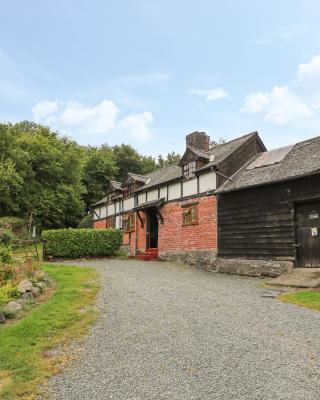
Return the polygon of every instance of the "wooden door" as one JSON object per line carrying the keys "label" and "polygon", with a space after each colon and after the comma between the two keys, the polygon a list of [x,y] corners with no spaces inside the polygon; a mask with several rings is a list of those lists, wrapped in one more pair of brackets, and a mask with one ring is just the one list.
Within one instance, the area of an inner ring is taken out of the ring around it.
{"label": "wooden door", "polygon": [[320,201],[315,202],[305,203],[296,205],[295,209],[296,215],[296,236],[297,256],[299,267],[316,267],[320,268]]}

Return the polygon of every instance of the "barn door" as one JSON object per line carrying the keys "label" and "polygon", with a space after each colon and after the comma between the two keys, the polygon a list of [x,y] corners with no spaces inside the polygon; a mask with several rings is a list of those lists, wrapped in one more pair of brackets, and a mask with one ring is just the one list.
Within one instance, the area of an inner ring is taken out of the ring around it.
{"label": "barn door", "polygon": [[295,209],[296,213],[296,236],[297,244],[296,242],[299,267],[316,267],[320,268],[320,201],[313,202],[296,205]]}

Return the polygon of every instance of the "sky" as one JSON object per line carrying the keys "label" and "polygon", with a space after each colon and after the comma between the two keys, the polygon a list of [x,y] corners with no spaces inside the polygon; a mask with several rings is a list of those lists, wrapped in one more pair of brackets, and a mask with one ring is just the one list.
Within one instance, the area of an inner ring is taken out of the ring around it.
{"label": "sky", "polygon": [[185,135],[196,130],[205,132],[214,140],[221,138],[228,140],[257,130],[268,149],[300,141],[320,134],[320,2],[315,0],[270,0],[266,1],[240,0],[86,0],[1,0],[0,47],[0,120],[13,122],[27,119],[44,124],[82,144],[92,145],[129,143],[142,153],[154,156],[172,151],[183,152],[185,147]]}

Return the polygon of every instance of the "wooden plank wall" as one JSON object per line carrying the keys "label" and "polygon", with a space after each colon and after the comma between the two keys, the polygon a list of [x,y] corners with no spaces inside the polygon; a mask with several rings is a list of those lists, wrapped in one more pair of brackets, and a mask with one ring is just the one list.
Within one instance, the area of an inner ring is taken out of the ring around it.
{"label": "wooden plank wall", "polygon": [[296,202],[307,201],[320,197],[320,175],[281,183],[222,194],[218,195],[218,246],[219,256],[229,258],[275,259],[275,258],[291,260],[296,258],[295,237],[295,221],[294,206]]}

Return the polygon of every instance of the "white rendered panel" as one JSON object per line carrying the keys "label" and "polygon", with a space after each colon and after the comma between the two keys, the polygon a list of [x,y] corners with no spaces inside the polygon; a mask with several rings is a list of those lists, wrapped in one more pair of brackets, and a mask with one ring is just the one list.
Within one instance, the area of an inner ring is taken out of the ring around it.
{"label": "white rendered panel", "polygon": [[106,216],[106,206],[104,205],[105,206],[101,206],[100,217],[101,218],[105,218]]}
{"label": "white rendered panel", "polygon": [[154,200],[158,199],[158,189],[156,189],[148,191],[147,198],[147,200],[148,202]]}
{"label": "white rendered panel", "polygon": [[180,182],[178,183],[176,183],[169,185],[168,194],[168,200],[176,199],[181,197],[181,186]]}
{"label": "white rendered panel", "polygon": [[107,208],[107,215],[110,216],[114,215],[114,204],[110,204],[112,205],[108,205]]}
{"label": "white rendered panel", "polygon": [[199,176],[199,192],[202,193],[211,190],[215,190],[216,188],[216,173],[214,172],[208,172],[210,173],[203,174]]}
{"label": "white rendered panel", "polygon": [[116,201],[115,205],[116,203],[116,213],[119,213],[120,211],[120,201]]}
{"label": "white rendered panel", "polygon": [[146,193],[140,193],[142,194],[138,194],[138,204],[142,204],[146,202]]}
{"label": "white rendered panel", "polygon": [[183,182],[183,197],[189,196],[192,195],[196,195],[197,193],[197,179],[193,179]]}
{"label": "white rendered panel", "polygon": [[123,201],[123,211],[127,211],[132,209],[134,206],[134,199],[133,197],[128,199],[127,199]]}
{"label": "white rendered panel", "polygon": [[115,228],[120,229],[120,216],[117,216],[116,219],[115,224]]}
{"label": "white rendered panel", "polygon": [[163,187],[161,187],[160,190],[160,198],[165,198],[167,201],[167,187],[165,186]]}

